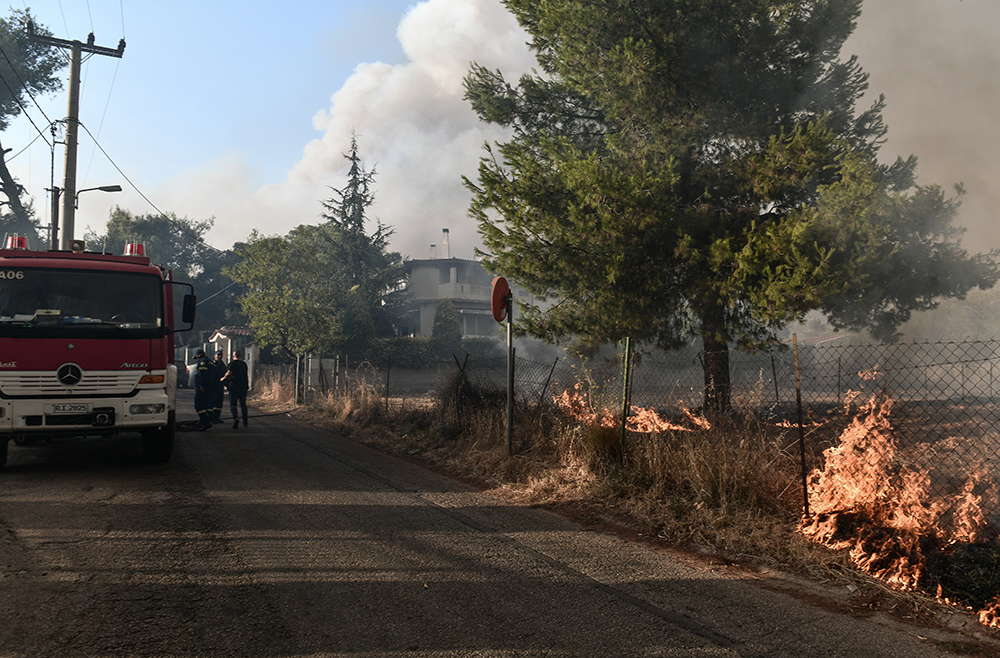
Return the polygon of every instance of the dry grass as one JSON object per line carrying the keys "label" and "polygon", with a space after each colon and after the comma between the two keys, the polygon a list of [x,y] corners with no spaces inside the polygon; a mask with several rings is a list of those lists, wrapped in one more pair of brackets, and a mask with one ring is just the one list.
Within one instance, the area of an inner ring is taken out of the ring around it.
{"label": "dry grass", "polygon": [[261,379],[254,382],[254,389],[251,397],[256,407],[265,411],[272,411],[283,408],[292,406],[294,399],[293,391],[282,383],[280,380],[267,380]]}

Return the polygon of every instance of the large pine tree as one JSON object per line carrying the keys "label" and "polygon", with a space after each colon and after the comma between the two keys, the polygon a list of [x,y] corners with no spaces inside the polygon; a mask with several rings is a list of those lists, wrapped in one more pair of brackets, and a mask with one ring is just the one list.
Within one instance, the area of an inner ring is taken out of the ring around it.
{"label": "large pine tree", "polygon": [[[365,171],[359,155],[356,138],[352,137],[350,152],[344,155],[350,164],[344,188],[332,188],[334,197],[323,202],[323,222],[318,225],[301,225],[291,230],[286,237],[264,236],[254,232],[247,243],[234,247],[240,261],[225,270],[226,274],[246,288],[240,304],[261,344],[273,346],[290,354],[347,352],[359,357],[366,352],[371,338],[393,336],[404,294],[402,287],[405,275],[402,257],[386,248],[393,229],[367,217],[373,201],[374,169]],[[370,234],[367,226],[372,223],[374,227]]]}
{"label": "large pine tree", "polygon": [[915,186],[915,157],[884,165],[877,156],[887,130],[881,118],[883,98],[859,113],[856,108],[869,83],[856,58],[840,59],[840,52],[860,13],[861,0],[506,0],[506,5],[530,34],[540,69],[511,86],[500,73],[474,65],[466,81],[467,97],[483,120],[511,127],[512,137],[495,148],[488,145],[476,181],[466,180],[474,196],[470,212],[480,223],[486,267],[508,276],[542,299],[559,298],[550,309],[527,308],[520,324],[530,333],[555,341],[573,335],[611,343],[630,337],[673,349],[699,337],[705,352],[705,407],[715,411],[729,407],[729,345],[758,348],[772,344],[776,330],[814,308],[824,311],[837,328],[870,328],[875,336],[888,339],[913,310],[932,308],[942,296],[961,296],[973,286],[989,287],[999,278],[993,254],[970,257],[958,244],[959,231],[950,224],[959,204],[935,186]]}
{"label": "large pine tree", "polygon": [[[330,273],[350,295],[349,303],[345,303],[342,327],[345,332],[345,337],[352,346],[358,346],[371,336],[393,336],[404,300],[403,283],[406,278],[402,255],[388,250],[388,243],[394,231],[379,220],[368,216],[374,200],[375,169],[366,170],[359,155],[356,136],[352,135],[350,150],[345,156],[350,164],[344,188],[331,188],[335,196],[323,203],[325,224],[317,235],[322,239],[332,265]],[[372,233],[368,232],[368,224],[373,224]]]}

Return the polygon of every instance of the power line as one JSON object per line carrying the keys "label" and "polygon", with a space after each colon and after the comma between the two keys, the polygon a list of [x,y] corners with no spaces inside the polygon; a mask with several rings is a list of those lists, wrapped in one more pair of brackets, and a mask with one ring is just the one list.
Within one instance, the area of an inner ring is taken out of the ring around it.
{"label": "power line", "polygon": [[[120,60],[117,61],[111,83],[108,90],[108,96],[102,113],[100,122],[98,125],[98,136],[102,133],[104,123],[111,100],[115,82],[117,77],[117,73],[120,66]],[[88,163],[88,172],[89,174],[89,169],[92,164],[94,153],[92,152],[90,160]]]}
{"label": "power line", "polygon": [[[5,50],[0,45],[0,53],[4,57],[21,86],[28,95],[45,118],[49,125],[53,123],[47,116],[27,86],[21,78]],[[15,92],[10,86],[4,77],[0,74],[0,79],[24,114],[35,128],[38,133],[44,138],[44,134],[31,117],[22,103],[20,99],[20,94]]]}
{"label": "power line", "polygon": [[7,163],[13,160],[29,149],[39,138],[44,138],[44,135],[40,133],[40,134],[35,137],[25,146],[19,151],[13,155],[4,159]]}
{"label": "power line", "polygon": [[[19,106],[22,112],[26,116],[28,116],[26,110],[20,101],[19,96],[11,87],[6,80],[6,78],[0,73],[0,80],[6,88],[16,104]],[[32,121],[29,115],[29,120],[31,120],[32,124],[35,125],[33,120]],[[42,132],[35,126],[36,130],[40,133]]]}
{"label": "power line", "polygon": [[[186,226],[182,223],[174,220],[171,216],[159,209],[131,180],[110,156],[87,126],[85,125],[77,118],[74,122],[76,126],[83,128],[91,138],[96,146],[133,190],[137,193],[161,216],[194,241],[199,243],[218,253],[224,253],[223,251],[206,242],[202,237],[194,233]],[[120,57],[123,50],[125,42],[124,40],[125,26],[123,2],[120,2],[122,29],[122,36],[117,53],[117,57]],[[116,66],[115,72],[111,87],[108,93],[108,99],[105,106],[100,125],[103,126],[114,85],[117,75],[118,67]],[[37,126],[20,103],[19,96],[11,90],[11,94],[18,103],[22,110],[32,123],[38,132],[40,137],[45,138],[44,134]],[[41,107],[31,94],[22,81],[22,85],[44,116],[45,114]],[[101,51],[100,54],[114,54],[107,49],[92,47],[89,42],[87,46]],[[93,18],[90,12],[89,0],[87,1],[88,16],[90,14],[91,30],[93,33]],[[60,1],[59,6],[65,25],[65,15]],[[5,80],[3,80],[4,85],[10,89]],[[44,40],[45,38],[39,35],[39,40]],[[37,137],[31,142],[33,143],[38,139]],[[2,55],[7,58],[6,52]],[[27,149],[27,146],[19,154]],[[25,1],[25,6],[27,10],[27,4]],[[1,53],[3,48],[0,48]],[[1,81],[3,76],[0,76]],[[110,52],[103,52],[106,50]]]}
{"label": "power line", "polygon": [[70,32],[69,31],[64,10],[61,1],[58,3],[60,15],[62,18],[65,32],[68,36]]}
{"label": "power line", "polygon": [[224,253],[224,251],[215,247],[207,242],[200,236],[194,233],[182,223],[174,221],[169,215],[158,208],[127,176],[105,150],[86,126],[82,123],[78,123],[91,138],[97,147],[129,185],[135,191],[160,215],[176,226],[180,230],[194,240],[219,253]]}
{"label": "power line", "polygon": [[21,86],[35,105],[45,118],[48,123],[52,123],[51,119],[48,117],[31,90],[20,76],[15,66],[6,52],[1,46],[0,49],[0,53],[4,57]]}
{"label": "power line", "polygon": [[240,282],[234,280],[231,284],[213,294],[206,298],[202,299],[197,302],[196,306],[199,306],[204,303],[224,292]]}
{"label": "power line", "polygon": [[[88,36],[86,44],[73,40],[58,39],[46,34],[35,31],[33,21],[29,20],[26,23],[28,38],[32,41],[67,50],[70,54],[69,81],[69,98],[66,122],[65,157],[65,172],[64,176],[62,213],[59,219],[59,243],[63,249],[68,249],[74,233],[79,119],[80,73],[84,52],[88,55],[102,55],[122,59],[126,45],[124,39],[120,40],[117,49],[96,45],[93,33]],[[52,247],[56,247],[56,233],[53,229]]]}

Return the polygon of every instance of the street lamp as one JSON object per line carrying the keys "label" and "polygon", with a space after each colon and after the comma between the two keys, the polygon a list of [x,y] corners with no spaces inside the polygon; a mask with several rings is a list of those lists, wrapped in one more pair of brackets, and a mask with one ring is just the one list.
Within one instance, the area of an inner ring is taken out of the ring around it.
{"label": "street lamp", "polygon": [[[53,197],[52,204],[50,238],[50,248],[58,251],[60,244],[58,236],[59,228],[59,200],[63,190],[57,186],[50,189]],[[116,184],[90,188],[86,188],[75,192],[73,208],[78,208],[79,193],[97,190],[107,192],[122,192],[122,187]],[[70,235],[68,240],[72,240],[72,235]]]}
{"label": "street lamp", "polygon": [[78,208],[79,195],[84,192],[97,190],[105,192],[122,192],[122,186],[115,184],[114,185],[110,185],[88,188],[77,191],[74,200],[74,208]]}

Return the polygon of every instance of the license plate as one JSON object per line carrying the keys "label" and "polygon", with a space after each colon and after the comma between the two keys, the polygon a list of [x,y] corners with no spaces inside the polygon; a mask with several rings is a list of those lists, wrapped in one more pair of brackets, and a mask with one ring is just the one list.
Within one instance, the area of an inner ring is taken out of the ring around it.
{"label": "license plate", "polygon": [[49,413],[55,414],[80,414],[89,413],[90,409],[89,404],[77,403],[64,403],[62,404],[52,404]]}

